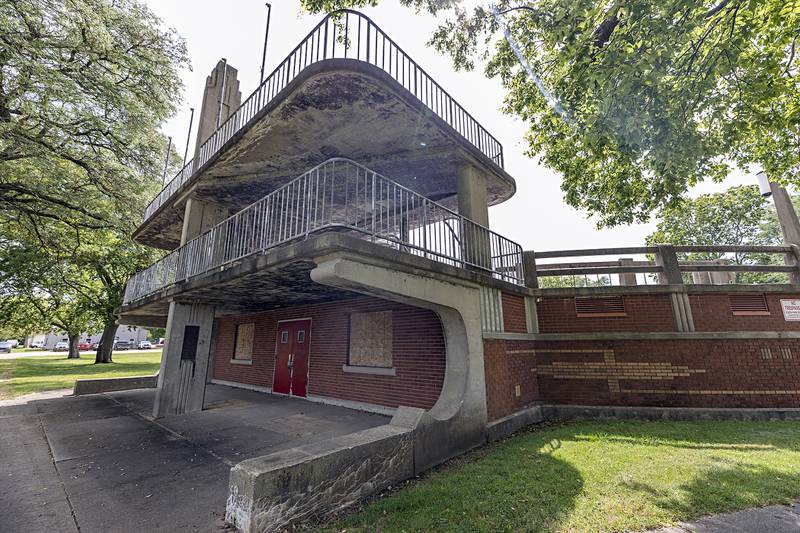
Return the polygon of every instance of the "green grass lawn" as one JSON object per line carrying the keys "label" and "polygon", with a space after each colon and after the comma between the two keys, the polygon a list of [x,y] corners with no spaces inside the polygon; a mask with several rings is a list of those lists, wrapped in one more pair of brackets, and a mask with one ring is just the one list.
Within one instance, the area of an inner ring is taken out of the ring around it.
{"label": "green grass lawn", "polygon": [[709,514],[779,502],[789,502],[800,495],[800,422],[662,422],[576,421],[524,433],[471,454],[455,464],[432,473],[389,496],[377,500],[357,512],[322,527],[321,531],[406,531],[563,531],[618,531],[641,530]]}
{"label": "green grass lawn", "polygon": [[81,379],[151,375],[158,371],[161,357],[161,350],[148,350],[150,351],[117,353],[113,354],[114,363],[94,365],[94,353],[83,353],[81,359],[67,359],[66,355],[48,356],[39,356],[5,360],[0,360],[0,399],[6,399],[30,393],[73,387],[76,379]]}

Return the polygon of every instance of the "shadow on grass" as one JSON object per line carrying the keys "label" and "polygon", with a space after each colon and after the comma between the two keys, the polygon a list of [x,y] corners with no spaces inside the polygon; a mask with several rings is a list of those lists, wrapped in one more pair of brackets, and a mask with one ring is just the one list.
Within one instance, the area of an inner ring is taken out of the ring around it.
{"label": "shadow on grass", "polygon": [[450,466],[435,472],[399,491],[390,497],[376,500],[361,511],[325,527],[325,531],[394,532],[463,531],[478,532],[517,531],[538,532],[553,531],[572,510],[583,488],[583,479],[576,468],[550,453],[560,447],[557,440],[539,442],[521,454],[517,447],[502,445],[477,461],[471,461],[456,467]]}
{"label": "shadow on grass", "polygon": [[637,491],[643,494],[655,505],[682,519],[688,519],[716,513],[745,509],[764,505],[766,503],[791,503],[800,491],[800,473],[789,473],[764,466],[749,464],[739,464],[731,467],[713,467],[699,473],[690,481],[681,485],[677,494],[666,494],[663,489],[643,483],[630,483],[624,484],[628,489]]}

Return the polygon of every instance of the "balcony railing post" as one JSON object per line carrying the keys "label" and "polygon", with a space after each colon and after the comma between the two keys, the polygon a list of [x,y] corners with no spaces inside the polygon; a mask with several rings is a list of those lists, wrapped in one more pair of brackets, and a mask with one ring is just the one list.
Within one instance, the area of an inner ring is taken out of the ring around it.
{"label": "balcony railing post", "polygon": [[662,269],[659,275],[659,280],[660,284],[669,285],[683,285],[683,278],[674,245],[657,245],[656,259],[654,263]]}

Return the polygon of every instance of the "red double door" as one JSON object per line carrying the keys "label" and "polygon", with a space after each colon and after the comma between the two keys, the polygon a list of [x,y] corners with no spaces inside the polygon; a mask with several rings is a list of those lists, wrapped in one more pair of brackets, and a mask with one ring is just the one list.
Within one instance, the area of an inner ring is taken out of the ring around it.
{"label": "red double door", "polygon": [[278,322],[276,355],[273,388],[273,392],[305,397],[307,393],[311,320],[306,319],[302,320]]}

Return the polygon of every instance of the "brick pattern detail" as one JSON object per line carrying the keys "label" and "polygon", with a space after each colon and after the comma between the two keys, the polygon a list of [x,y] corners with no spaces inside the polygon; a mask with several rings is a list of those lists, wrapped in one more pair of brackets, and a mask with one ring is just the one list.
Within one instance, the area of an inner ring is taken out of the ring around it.
{"label": "brick pattern detail", "polygon": [[505,332],[522,333],[527,333],[527,326],[525,302],[524,297],[503,292],[501,295],[502,308]]}
{"label": "brick pattern detail", "polygon": [[[540,401],[567,404],[632,406],[762,408],[800,407],[800,360],[794,356],[800,352],[800,339],[778,340],[678,340],[597,342],[583,341],[509,341],[485,340],[487,359],[487,395],[490,417],[502,416],[522,407],[523,403],[510,401],[506,393],[512,383],[529,381],[528,390],[538,389]],[[520,353],[526,353],[526,365],[521,367],[517,361]]]}
{"label": "brick pattern detail", "polygon": [[[534,351],[530,343],[526,342],[495,340],[485,340],[484,345],[484,363],[486,378],[486,389],[488,416],[490,421],[498,419],[517,411],[538,401],[539,397]],[[519,396],[517,396],[517,387],[519,387]]]}
{"label": "brick pattern detail", "polygon": [[[278,321],[305,318],[312,318],[308,394],[394,407],[401,405],[429,409],[437,400],[443,383],[445,368],[445,343],[440,319],[432,311],[373,298],[360,298],[330,303],[273,310],[255,314],[222,317],[217,320],[217,334],[214,349],[213,378],[263,387],[272,387]],[[374,312],[392,310],[393,337],[392,358],[396,376],[344,373],[341,367],[348,363],[349,340],[349,314],[356,312]],[[247,322],[255,322],[255,332],[252,365],[231,364],[236,325]]]}
{"label": "brick pattern detail", "polygon": [[612,317],[577,317],[574,297],[543,297],[537,306],[540,333],[616,332],[657,332],[676,331],[669,294],[630,294],[624,296],[626,316]]}
{"label": "brick pattern detail", "polygon": [[690,294],[689,297],[695,325],[696,331],[800,331],[800,321],[785,321],[780,303],[780,299],[800,299],[800,295],[770,294],[766,295],[767,304],[770,314],[758,316],[735,316],[731,308],[730,299],[727,294]]}

